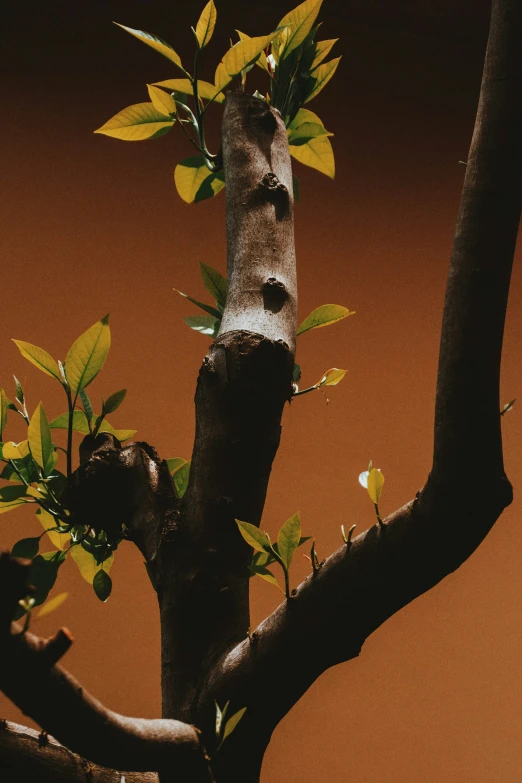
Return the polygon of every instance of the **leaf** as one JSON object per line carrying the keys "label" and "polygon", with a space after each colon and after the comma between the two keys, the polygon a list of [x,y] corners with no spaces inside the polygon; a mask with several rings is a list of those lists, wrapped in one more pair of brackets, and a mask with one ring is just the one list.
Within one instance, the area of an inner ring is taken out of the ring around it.
{"label": "leaf", "polygon": [[312,139],[323,136],[334,136],[331,132],[327,131],[322,124],[314,122],[306,122],[301,124],[295,129],[288,130],[288,143],[295,146],[299,146],[305,144]]}
{"label": "leaf", "polygon": [[11,557],[22,558],[31,560],[38,554],[40,540],[39,537],[32,537],[30,538],[25,538],[15,543],[11,551]]}
{"label": "leaf", "polygon": [[241,40],[229,49],[222,59],[224,70],[229,77],[234,77],[251,65],[253,65],[261,53],[278,34],[274,32],[269,35],[250,38]]}
{"label": "leaf", "polygon": [[8,399],[3,389],[0,389],[0,440],[7,421]]}
{"label": "leaf", "polygon": [[215,72],[215,90],[217,94],[233,80],[234,76],[230,76],[227,72],[223,62],[219,62]]}
{"label": "leaf", "polygon": [[356,311],[351,311],[347,308],[339,305],[327,304],[314,309],[301,324],[297,331],[297,335],[301,334],[311,329],[323,327],[336,322],[354,314]]}
{"label": "leaf", "polygon": [[157,138],[168,132],[172,127],[175,120],[158,111],[152,103],[146,102],[129,106],[119,112],[111,118],[103,125],[93,132],[122,140],[135,141]]}
{"label": "leaf", "polygon": [[68,546],[71,539],[70,534],[66,533],[61,533],[50,529],[56,527],[60,523],[48,512],[42,508],[37,508],[36,515],[39,521],[46,532],[52,544],[59,550],[64,551]]}
{"label": "leaf", "polygon": [[108,573],[105,570],[101,569],[95,574],[93,581],[93,587],[97,596],[102,602],[106,602],[112,590],[112,581]]}
{"label": "leaf", "polygon": [[187,460],[183,458],[168,458],[167,463],[168,469],[171,475],[173,475],[175,471],[187,462]]}
{"label": "leaf", "polygon": [[236,523],[241,534],[245,541],[257,551],[262,552],[271,552],[271,547],[270,540],[265,532],[261,531],[258,527],[250,523],[241,521],[236,519]]}
{"label": "leaf", "polygon": [[210,41],[215,27],[217,16],[217,12],[213,0],[210,0],[203,10],[196,26],[196,37],[201,49]]}
{"label": "leaf", "polygon": [[327,39],[329,40],[319,41],[315,43],[315,55],[309,70],[315,69],[328,55],[334,45],[339,39]]}
{"label": "leaf", "polygon": [[3,444],[2,449],[2,455],[4,460],[24,460],[30,453],[28,442],[27,439],[17,444],[11,441]]}
{"label": "leaf", "polygon": [[289,568],[293,556],[300,543],[301,533],[300,516],[298,511],[284,523],[279,532],[277,542],[278,548],[278,552],[287,569]]}
{"label": "leaf", "polygon": [[334,75],[341,59],[341,56],[326,63],[320,65],[311,73],[310,80],[311,90],[304,101],[306,103],[313,99],[326,85]]}
{"label": "leaf", "polygon": [[212,197],[221,191],[225,186],[224,172],[211,172],[207,167],[202,156],[186,158],[175,167],[174,176],[175,184],[180,197],[187,203],[198,203],[203,200]]}
{"label": "leaf", "polygon": [[290,28],[284,52],[280,52],[280,56],[287,57],[289,53],[302,44],[312,29],[322,4],[322,0],[307,0],[288,13],[283,18],[279,23],[278,28],[286,27]]}
{"label": "leaf", "polygon": [[372,468],[369,472],[367,480],[367,490],[370,497],[374,504],[378,504],[384,481],[384,477],[380,469],[376,468]]}
{"label": "leaf", "polygon": [[217,319],[211,316],[189,316],[184,318],[185,323],[192,329],[201,333],[215,338],[218,332],[220,321],[222,319]]}
{"label": "leaf", "polygon": [[325,372],[318,384],[318,386],[334,386],[338,384],[345,376],[347,371],[343,369],[335,368],[331,368]]}
{"label": "leaf", "polygon": [[68,597],[68,592],[62,592],[49,601],[47,601],[39,611],[36,616],[38,618],[44,617],[57,609],[65,602]]}
{"label": "leaf", "polygon": [[236,712],[233,716],[232,715],[226,723],[223,735],[223,741],[233,732],[242,718],[245,713],[247,708],[245,707]]}
{"label": "leaf", "polygon": [[301,163],[317,170],[333,179],[335,176],[335,161],[332,146],[327,136],[323,135],[318,137],[310,139],[304,143],[300,143],[297,145],[290,143],[289,148],[290,154]]}
{"label": "leaf", "polygon": [[152,34],[125,26],[115,22],[116,25],[126,31],[152,48],[164,56],[176,65],[182,70],[184,70],[179,56],[171,46],[166,42]]}
{"label": "leaf", "polygon": [[15,384],[16,392],[16,398],[21,405],[23,406],[25,403],[25,399],[23,390],[22,386],[16,376],[14,375]]}
{"label": "leaf", "polygon": [[53,448],[50,427],[42,404],[40,401],[31,419],[28,428],[28,441],[32,456],[35,461],[42,469],[45,475],[51,473],[55,463],[53,457]]}
{"label": "leaf", "polygon": [[29,573],[28,583],[34,586],[35,590],[32,594],[34,601],[34,607],[43,604],[55,583],[59,567],[64,561],[66,557],[66,552],[55,551],[39,554],[33,559]]}
{"label": "leaf", "polygon": [[299,364],[295,363],[294,364],[293,371],[292,380],[294,383],[298,383],[300,381],[301,377],[301,368]]}
{"label": "leaf", "polygon": [[51,377],[54,377],[61,382],[61,379],[57,363],[50,355],[49,353],[35,345],[26,342],[13,339],[13,341],[17,346],[23,356],[35,366]]}
{"label": "leaf", "polygon": [[171,472],[176,492],[180,500],[184,495],[188,486],[189,481],[191,461],[185,461],[174,470]]}
{"label": "leaf", "polygon": [[216,318],[221,319],[221,313],[215,308],[211,306],[201,302],[182,292],[175,288],[173,289],[183,297],[187,299],[200,308],[211,315]]}
{"label": "leaf", "polygon": [[230,702],[228,700],[225,705],[222,712],[219,706],[217,701],[214,701],[216,709],[216,718],[215,725],[216,737],[219,738],[221,734],[221,728],[222,722],[227,714],[228,708]]}
{"label": "leaf", "polygon": [[[107,432],[114,435],[120,442],[127,440],[133,436],[137,430],[125,429],[115,429],[105,418],[99,428],[99,432]],[[73,416],[73,430],[84,435],[89,433],[89,429],[86,417],[84,411],[75,410]],[[52,430],[54,428],[63,429],[68,429],[68,414],[64,413],[49,423]],[[98,417],[95,416],[93,423],[95,427]]]}
{"label": "leaf", "polygon": [[[92,585],[95,577],[100,569],[93,554],[87,551],[86,551],[81,545],[77,545],[70,548],[70,552],[73,559],[77,565],[83,578],[90,584]],[[114,555],[112,554],[104,561],[102,570],[109,571],[114,559]]]}
{"label": "leaf", "polygon": [[227,287],[227,280],[223,275],[212,267],[200,261],[200,272],[205,289],[213,296],[219,306],[224,308],[226,303]]}
{"label": "leaf", "polygon": [[251,565],[247,568],[252,576],[258,576],[270,583],[276,586],[282,591],[277,579],[267,567],[263,566],[256,566]]}
{"label": "leaf", "polygon": [[123,402],[126,396],[127,390],[123,389],[111,394],[105,402],[104,400],[103,406],[105,414],[114,412],[118,409]]}
{"label": "leaf", "polygon": [[[269,72],[266,55],[264,51],[262,51],[258,58],[255,62],[256,65],[260,67],[265,71]],[[241,41],[247,40],[251,40],[251,37],[237,29],[236,31]],[[279,35],[277,40],[279,41],[282,35]]]}
{"label": "leaf", "polygon": [[177,111],[175,100],[171,95],[158,87],[154,85],[147,84],[147,87],[150,99],[155,110],[161,114],[166,116],[175,115]]}
{"label": "leaf", "polygon": [[104,364],[110,348],[110,328],[108,324],[109,316],[107,315],[92,326],[75,341],[67,353],[65,365],[68,381],[74,400],[79,391],[92,382]]}
{"label": "leaf", "polygon": [[[164,88],[174,92],[190,95],[194,95],[194,87],[192,82],[188,79],[170,79],[158,82],[154,82],[154,86]],[[220,92],[216,93],[216,86],[208,82],[201,80],[197,80],[198,96],[203,99],[208,100],[212,99],[219,104],[223,103],[225,99],[225,95]]]}
{"label": "leaf", "polygon": [[84,389],[81,389],[79,394],[82,402],[87,421],[91,422],[94,416],[92,405],[89,397]]}

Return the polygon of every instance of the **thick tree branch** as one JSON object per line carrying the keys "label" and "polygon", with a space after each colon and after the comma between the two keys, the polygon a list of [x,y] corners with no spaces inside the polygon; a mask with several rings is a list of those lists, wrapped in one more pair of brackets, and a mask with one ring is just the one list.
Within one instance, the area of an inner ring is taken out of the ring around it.
{"label": "thick tree branch", "polygon": [[[0,688],[20,709],[71,750],[97,764],[116,769],[139,771],[158,771],[162,782],[188,779],[209,783],[212,779],[198,732],[194,727],[174,720],[151,720],[128,718],[108,710],[82,688],[74,678],[55,664],[73,642],[70,635],[64,628],[51,640],[45,641],[27,632],[23,634],[19,625],[4,623],[8,618],[5,610],[2,615],[3,624],[0,628],[0,637],[2,661],[0,667]],[[14,608],[26,591],[25,583],[31,561],[20,561],[3,554],[0,558],[0,585],[5,607]]]}

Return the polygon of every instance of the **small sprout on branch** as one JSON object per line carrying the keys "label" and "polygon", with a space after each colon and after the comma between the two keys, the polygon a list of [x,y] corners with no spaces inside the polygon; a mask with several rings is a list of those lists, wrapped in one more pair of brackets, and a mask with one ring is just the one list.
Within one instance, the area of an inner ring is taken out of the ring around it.
{"label": "small sprout on branch", "polygon": [[348,536],[346,536],[345,531],[344,525],[341,525],[341,532],[343,540],[347,547],[350,548],[352,541],[352,537],[356,527],[356,524],[353,524],[350,529],[348,533]]}
{"label": "small sprout on branch", "polygon": [[500,413],[501,416],[505,415],[506,413],[512,409],[516,401],[516,398],[505,404]]}
{"label": "small sprout on branch", "polygon": [[221,710],[216,700],[215,703],[216,711],[215,732],[217,747],[216,752],[220,750],[224,742],[234,731],[244,715],[247,708],[245,707],[236,712],[227,721],[226,719],[230,702],[226,702],[225,707]]}
{"label": "small sprout on branch", "polygon": [[378,504],[382,490],[384,481],[384,477],[381,470],[372,466],[372,461],[370,461],[367,471],[362,472],[359,476],[359,482],[368,492],[370,498],[374,504],[375,511],[379,526],[383,529],[384,523],[380,515]]}

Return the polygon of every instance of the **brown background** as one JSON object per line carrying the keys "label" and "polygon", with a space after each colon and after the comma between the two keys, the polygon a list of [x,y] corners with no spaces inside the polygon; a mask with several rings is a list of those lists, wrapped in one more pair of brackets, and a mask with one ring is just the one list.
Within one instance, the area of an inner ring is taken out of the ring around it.
{"label": "brown background", "polygon": [[[349,321],[300,337],[298,356],[306,382],[314,382],[331,365],[349,369],[345,381],[326,398],[318,393],[296,400],[285,412],[282,444],[274,468],[263,526],[271,532],[299,508],[305,533],[315,535],[320,557],[341,545],[340,525],[357,523],[359,532],[374,523],[371,503],[356,481],[371,456],[387,477],[381,507],[385,514],[408,501],[423,483],[430,467],[435,374],[442,301],[452,234],[479,88],[488,3],[346,1],[324,3],[322,38],[341,37],[336,54],[344,56],[336,78],[311,106],[335,134],[336,181],[297,166],[303,196],[296,215],[301,317],[321,303],[337,302],[358,311]],[[190,24],[196,23],[201,3],[183,9],[173,3],[122,1],[23,3],[4,14],[5,65],[2,71],[2,301],[1,382],[12,396],[12,371],[24,382],[31,409],[42,398],[50,417],[65,411],[60,389],[21,358],[9,337],[35,342],[62,360],[73,338],[110,310],[114,342],[105,370],[90,388],[94,400],[126,386],[129,400],[113,418],[114,425],[139,428],[138,436],[154,444],[162,456],[190,456],[193,428],[192,395],[207,339],[187,329],[181,318],[196,311],[173,293],[172,286],[201,296],[197,260],[225,269],[224,197],[193,207],[181,203],[172,184],[172,166],[192,152],[178,131],[158,141],[132,145],[95,135],[91,132],[124,106],[147,99],[144,83],[175,76],[168,62],[110,24],[111,19],[153,32],[170,41],[188,63],[191,52]],[[267,754],[262,781],[437,783],[494,783],[519,780],[522,761],[522,600],[520,511],[517,499],[476,554],[462,568],[379,629],[365,644],[359,659],[325,673],[278,728]],[[139,555],[129,546],[122,546],[113,569],[114,592],[107,604],[101,605],[71,562],[64,567],[54,593],[70,590],[70,598],[59,611],[34,626],[44,635],[65,623],[77,639],[65,663],[93,693],[118,712],[152,717],[159,714],[159,638],[155,599]],[[209,79],[234,27],[258,36],[272,29],[286,8],[276,1],[257,6],[221,0],[216,38],[208,50]],[[510,302],[502,385],[503,401],[520,395],[521,278],[517,268]],[[517,405],[504,421],[507,471],[518,488],[521,458],[521,413]],[[0,544],[5,547],[40,530],[32,514],[18,511],[1,517]],[[276,589],[260,581],[253,585],[253,626],[280,601]],[[26,722],[10,704],[0,697],[0,715]],[[296,583],[308,570],[300,556],[291,578]],[[20,440],[24,430],[14,421],[6,435]],[[260,698],[270,698],[267,683],[259,683]],[[450,535],[441,520],[440,536]]]}

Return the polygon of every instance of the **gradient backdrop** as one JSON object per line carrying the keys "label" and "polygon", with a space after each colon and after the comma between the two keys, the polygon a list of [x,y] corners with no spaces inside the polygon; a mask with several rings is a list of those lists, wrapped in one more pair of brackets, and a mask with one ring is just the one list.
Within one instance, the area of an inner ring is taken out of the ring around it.
{"label": "gradient backdrop", "polygon": [[[431,460],[435,376],[443,294],[453,230],[479,88],[488,17],[488,2],[325,0],[321,38],[341,37],[333,54],[344,56],[336,77],[311,107],[335,134],[336,181],[295,164],[303,198],[295,211],[301,318],[321,303],[340,303],[358,311],[350,320],[300,337],[298,356],[308,385],[332,365],[349,369],[345,381],[326,398],[317,392],[297,400],[285,411],[282,445],[275,462],[263,526],[272,533],[292,513],[300,509],[305,534],[315,535],[320,557],[341,545],[340,525],[356,523],[360,532],[374,523],[372,505],[356,479],[371,458],[387,477],[380,507],[385,514],[408,501],[425,481]],[[173,286],[201,296],[197,262],[201,259],[225,271],[224,197],[192,207],[181,202],[171,181],[174,164],[192,153],[179,130],[160,140],[130,144],[91,134],[122,107],[148,99],[144,83],[177,76],[167,61],[112,25],[111,20],[156,33],[170,41],[188,63],[193,51],[190,31],[203,5],[130,0],[29,2],[3,11],[2,130],[2,294],[1,384],[12,394],[12,371],[23,380],[31,409],[41,398],[52,418],[65,410],[60,388],[21,358],[10,337],[35,342],[62,359],[74,338],[110,310],[114,344],[105,369],[89,390],[94,400],[126,386],[129,399],[113,418],[114,425],[139,428],[138,437],[154,444],[162,457],[190,456],[194,428],[192,399],[198,368],[207,346],[206,338],[188,330],[181,318],[196,311],[172,291]],[[516,499],[477,553],[459,571],[391,619],[366,642],[359,659],[333,669],[320,678],[278,728],[266,756],[263,782],[504,783],[519,780],[522,763],[522,600],[520,507]],[[34,625],[45,636],[64,623],[76,637],[65,664],[89,690],[114,710],[150,718],[160,714],[158,619],[155,598],[138,553],[129,545],[119,551],[113,570],[114,593],[104,606],[70,563],[64,567],[54,593],[70,590],[70,598],[56,613]],[[235,27],[257,36],[271,30],[290,6],[273,1],[250,4],[220,0],[218,26],[201,75],[210,79]],[[502,389],[503,402],[520,395],[520,351],[522,279],[516,268],[508,318]],[[517,406],[504,420],[506,465],[516,488],[520,483],[522,413]],[[0,543],[4,548],[41,530],[33,515],[19,510],[1,517]],[[253,626],[280,602],[275,587],[253,580]],[[28,723],[10,703],[0,697],[0,715]],[[296,583],[307,573],[308,563],[300,556],[291,578]],[[6,433],[16,441],[24,434],[16,421]]]}

